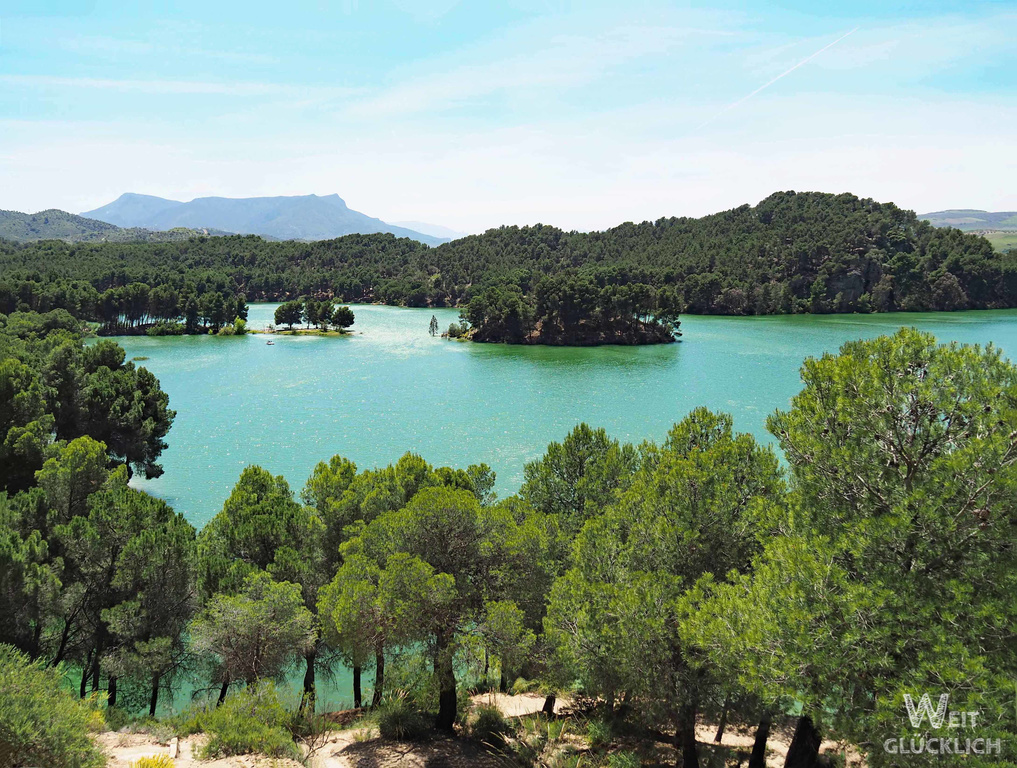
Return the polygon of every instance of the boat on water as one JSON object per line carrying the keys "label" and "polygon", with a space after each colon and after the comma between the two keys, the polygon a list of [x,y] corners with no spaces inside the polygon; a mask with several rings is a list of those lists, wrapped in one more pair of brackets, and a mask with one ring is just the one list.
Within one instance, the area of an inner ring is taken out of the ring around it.
{"label": "boat on water", "polygon": [[274,345],[275,343],[274,341],[270,340],[269,340],[265,343],[268,345]]}

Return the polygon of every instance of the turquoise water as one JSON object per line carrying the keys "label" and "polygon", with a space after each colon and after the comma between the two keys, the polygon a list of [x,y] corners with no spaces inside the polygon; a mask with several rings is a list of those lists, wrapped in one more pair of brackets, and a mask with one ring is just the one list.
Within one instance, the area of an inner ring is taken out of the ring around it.
{"label": "turquoise water", "polygon": [[[525,462],[538,458],[551,440],[560,440],[578,421],[604,427],[623,441],[660,440],[672,424],[698,405],[732,413],[736,428],[768,441],[764,418],[800,390],[799,368],[804,357],[835,350],[846,340],[881,335],[908,324],[933,333],[941,340],[997,344],[1006,352],[1017,350],[1017,310],[947,313],[754,317],[741,318],[685,316],[682,343],[647,347],[553,348],[459,343],[427,335],[432,313],[444,330],[459,311],[355,305],[355,334],[345,337],[274,336],[270,346],[265,335],[238,337],[124,337],[118,341],[158,377],[177,414],[163,457],[165,476],[153,481],[134,480],[137,486],[166,499],[199,528],[219,510],[244,466],[255,463],[285,477],[297,493],[316,463],[340,453],[365,468],[392,463],[407,451],[417,452],[436,465],[463,466],[484,461],[496,469],[500,495],[518,490]],[[275,304],[252,305],[249,324],[256,329],[270,323]]]}
{"label": "turquoise water", "polygon": [[[680,344],[648,347],[545,348],[459,343],[429,336],[426,329],[433,313],[443,329],[458,318],[458,310],[428,310],[357,305],[354,335],[343,337],[274,336],[271,346],[264,335],[229,338],[200,337],[120,338],[130,357],[148,357],[140,363],[157,374],[177,414],[163,458],[166,475],[154,481],[134,480],[134,485],[166,499],[199,528],[219,510],[244,466],[255,463],[287,478],[296,493],[316,463],[339,452],[365,468],[388,464],[410,449],[436,465],[460,466],[485,461],[497,471],[499,494],[510,494],[520,487],[524,462],[540,457],[549,441],[561,439],[577,422],[587,421],[626,441],[661,440],[671,425],[699,404],[732,413],[736,428],[770,442],[764,418],[776,408],[784,407],[800,387],[798,370],[804,357],[836,350],[844,341],[889,333],[904,325],[916,326],[944,340],[998,345],[1011,354],[1017,349],[1017,311],[848,316],[684,317]],[[327,710],[351,705],[351,673],[337,669],[335,680],[320,680],[320,701]],[[262,328],[271,322],[275,304],[251,306],[250,327]],[[296,671],[283,686],[290,700],[297,701],[301,674]],[[171,707],[185,706],[189,697],[182,691]],[[370,696],[370,677],[365,673],[365,695]]]}

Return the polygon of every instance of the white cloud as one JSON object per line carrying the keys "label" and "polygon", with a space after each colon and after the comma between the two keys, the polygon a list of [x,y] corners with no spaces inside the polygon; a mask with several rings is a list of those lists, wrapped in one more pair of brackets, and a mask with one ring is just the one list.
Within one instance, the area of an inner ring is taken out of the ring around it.
{"label": "white cloud", "polygon": [[[676,14],[653,26],[643,17],[627,25],[587,24],[562,33],[560,21],[513,32],[394,73],[387,87],[373,91],[283,84],[2,75],[0,82],[27,88],[75,88],[134,93],[236,95],[221,112],[178,121],[174,112],[143,112],[135,120],[120,114],[109,122],[0,120],[0,208],[88,210],[129,190],[182,199],[205,195],[247,196],[338,192],[355,209],[386,220],[423,220],[471,232],[506,223],[551,223],[567,228],[600,229],[623,222],[676,215],[700,215],[756,201],[778,189],[848,191],[920,210],[962,207],[1017,210],[1017,98],[1012,94],[959,97],[880,85],[902,69],[913,78],[1000,43],[1010,17],[963,25],[954,40],[948,21],[863,29],[702,132],[694,130],[705,118],[832,40],[835,33],[788,44],[708,17]],[[628,83],[627,68],[653,71],[662,87],[632,99],[610,97],[546,112],[539,107],[581,85],[595,90],[621,70],[615,85]],[[470,103],[465,120],[447,108]],[[329,99],[348,99],[349,109],[336,111]],[[494,113],[487,104],[509,102],[511,108]]]}
{"label": "white cloud", "polygon": [[[657,126],[686,119],[680,107],[619,110],[590,121],[539,123],[510,128],[456,133],[404,127],[376,136],[314,133],[297,142],[212,138],[188,145],[169,136],[143,141],[133,137],[146,133],[137,127],[111,137],[106,126],[79,126],[76,140],[52,138],[49,129],[36,130],[37,140],[0,159],[0,177],[21,179],[19,186],[0,189],[0,208],[39,209],[52,206],[78,211],[98,206],[129,190],[182,199],[205,195],[242,196],[339,192],[353,208],[386,220],[418,219],[472,232],[507,223],[549,223],[567,228],[600,229],[623,222],[677,215],[700,215],[759,200],[778,189],[848,191],[923,211],[957,206],[1017,210],[1017,197],[1011,181],[1017,174],[1017,136],[1007,128],[1017,122],[1017,104],[998,105],[972,100],[935,104],[879,98],[846,102],[818,93],[804,107],[797,98],[767,99],[737,127],[697,137],[634,135],[628,126],[642,124]],[[88,185],[66,185],[68,173],[91,180]],[[0,129],[29,134],[31,128],[2,125]],[[981,126],[978,141],[970,140],[970,125]]]}
{"label": "white cloud", "polygon": [[412,74],[381,92],[351,105],[346,113],[357,117],[380,118],[430,111],[438,111],[488,95],[515,91],[523,95],[542,89],[561,89],[592,83],[612,68],[631,60],[663,56],[677,46],[690,40],[729,35],[730,31],[693,26],[622,24],[588,34],[557,32],[545,35],[539,45],[522,47],[514,37],[482,49],[466,51],[454,57],[445,57],[426,74]]}

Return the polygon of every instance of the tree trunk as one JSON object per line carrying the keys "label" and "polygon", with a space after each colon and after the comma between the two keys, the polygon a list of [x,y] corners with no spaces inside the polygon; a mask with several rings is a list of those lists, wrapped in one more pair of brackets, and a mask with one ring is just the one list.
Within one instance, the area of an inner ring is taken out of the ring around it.
{"label": "tree trunk", "polygon": [[371,705],[372,709],[379,707],[382,701],[384,686],[385,659],[383,649],[376,650],[376,667],[373,696]]}
{"label": "tree trunk", "polygon": [[817,761],[821,740],[818,730],[809,715],[803,714],[798,721],[794,735],[788,751],[785,763],[785,768],[815,768]]}
{"label": "tree trunk", "polygon": [[224,680],[221,687],[220,694],[217,701],[217,707],[221,705],[225,701],[228,691],[230,683],[230,679],[228,675]]}
{"label": "tree trunk", "polygon": [[508,687],[507,677],[503,668],[500,675],[499,686],[499,692],[503,694],[507,693]]}
{"label": "tree trunk", "polygon": [[42,627],[42,621],[36,621],[33,628],[33,635],[31,645],[31,650],[29,654],[32,660],[36,660],[40,655],[40,646]]}
{"label": "tree trunk", "polygon": [[714,743],[721,743],[727,723],[729,703],[727,698],[725,698],[716,734],[714,738]]}
{"label": "tree trunk", "polygon": [[676,721],[676,729],[674,746],[679,753],[682,768],[699,768],[698,750],[695,731],[696,719],[696,707],[689,705],[681,708]]}
{"label": "tree trunk", "polygon": [[154,673],[152,681],[152,687],[149,705],[149,714],[153,719],[156,715],[156,712],[158,700],[160,680],[160,673]]}
{"label": "tree trunk", "polygon": [[748,765],[748,768],[766,768],[766,755],[767,743],[772,723],[772,713],[766,710],[762,715],[756,732],[752,750]]}
{"label": "tree trunk", "polygon": [[453,664],[453,655],[447,639],[440,634],[437,640],[435,662],[435,672],[439,686],[439,709],[436,721],[436,729],[448,732],[453,732],[457,713],[457,701],[456,682]]}
{"label": "tree trunk", "polygon": [[84,699],[86,695],[86,688],[90,670],[92,653],[90,650],[82,667],[82,673],[80,685],[79,698]]}
{"label": "tree trunk", "polygon": [[359,710],[362,706],[362,689],[361,685],[362,669],[359,665],[355,665],[352,670],[353,680],[353,685],[354,707]]}
{"label": "tree trunk", "polygon": [[91,680],[91,692],[94,693],[98,692],[100,683],[100,657],[98,649],[92,661]]}
{"label": "tree trunk", "polygon": [[307,710],[313,715],[315,711],[316,699],[316,678],[315,671],[317,650],[315,648],[305,656],[306,667],[303,682],[303,691],[299,711],[301,715]]}
{"label": "tree trunk", "polygon": [[548,716],[553,716],[556,702],[556,697],[553,693],[546,696],[544,704],[542,708],[542,713]]}
{"label": "tree trunk", "polygon": [[65,620],[64,627],[61,633],[61,639],[56,653],[50,665],[50,666],[54,667],[58,666],[63,659],[65,653],[70,631],[70,622]]}
{"label": "tree trunk", "polygon": [[108,686],[107,707],[110,708],[115,707],[117,703],[117,677],[114,675],[110,675],[108,679]]}

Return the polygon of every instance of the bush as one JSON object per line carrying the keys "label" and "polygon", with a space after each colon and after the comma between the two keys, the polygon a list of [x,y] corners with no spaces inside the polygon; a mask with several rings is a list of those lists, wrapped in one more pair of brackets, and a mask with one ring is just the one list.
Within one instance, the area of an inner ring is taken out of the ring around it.
{"label": "bush", "polygon": [[477,715],[471,726],[470,731],[472,738],[483,744],[499,749],[505,745],[505,737],[512,734],[514,730],[512,726],[497,708],[492,706],[482,706],[477,709]]}
{"label": "bush", "polygon": [[221,327],[217,335],[222,336],[228,336],[245,335],[247,332],[247,324],[245,320],[239,317],[238,316],[232,324],[227,324]]}
{"label": "bush", "polygon": [[628,751],[620,751],[609,755],[607,763],[608,768],[640,768],[642,764],[640,757],[636,753]]}
{"label": "bush", "polygon": [[186,732],[205,732],[210,738],[202,750],[201,758],[210,759],[255,753],[273,757],[287,757],[299,759],[300,753],[287,728],[292,718],[279,701],[274,686],[268,682],[233,694],[219,707],[198,712],[185,727]]}
{"label": "bush", "polygon": [[463,338],[467,337],[469,330],[469,326],[464,320],[460,320],[458,324],[454,323],[450,324],[447,333],[448,338],[453,339]]}
{"label": "bush", "polygon": [[587,724],[587,738],[589,745],[592,749],[600,749],[606,747],[611,743],[612,737],[611,729],[609,725],[603,721],[598,719],[592,719]]}
{"label": "bush", "polygon": [[94,707],[94,702],[83,703],[63,690],[61,672],[30,661],[26,655],[7,645],[0,646],[0,766],[36,765],[51,768],[99,768],[105,765],[105,758],[89,737],[89,732],[103,728],[103,716]]}
{"label": "bush", "polygon": [[113,730],[122,730],[134,734],[144,734],[149,736],[159,744],[168,744],[177,734],[176,730],[171,722],[161,721],[147,716],[133,720],[121,729],[114,729],[110,727],[107,713],[107,727]]}
{"label": "bush", "polygon": [[185,327],[181,323],[175,322],[159,322],[147,329],[146,334],[153,337],[175,335],[184,335]]}
{"label": "bush", "polygon": [[513,695],[518,695],[526,693],[536,692],[540,689],[540,685],[538,681],[534,680],[527,680],[522,677],[518,677],[513,683],[509,692]]}
{"label": "bush", "polygon": [[174,764],[173,760],[166,754],[142,757],[130,764],[132,768],[173,768]]}
{"label": "bush", "polygon": [[412,741],[421,740],[427,737],[431,730],[429,719],[409,701],[405,694],[394,697],[386,702],[379,713],[378,720],[379,731],[382,737],[399,741]]}

